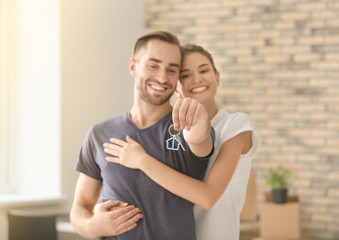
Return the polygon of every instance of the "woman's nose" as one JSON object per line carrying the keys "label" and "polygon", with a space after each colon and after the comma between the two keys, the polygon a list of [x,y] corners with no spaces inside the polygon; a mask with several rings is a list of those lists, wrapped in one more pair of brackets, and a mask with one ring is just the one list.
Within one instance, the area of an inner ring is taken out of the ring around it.
{"label": "woman's nose", "polygon": [[198,73],[192,73],[192,76],[193,82],[201,82],[202,78],[201,77]]}

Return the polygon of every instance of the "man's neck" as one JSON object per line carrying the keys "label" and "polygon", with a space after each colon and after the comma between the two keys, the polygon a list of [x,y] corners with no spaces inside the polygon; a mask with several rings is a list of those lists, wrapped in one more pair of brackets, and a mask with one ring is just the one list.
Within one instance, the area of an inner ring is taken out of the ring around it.
{"label": "man's neck", "polygon": [[169,101],[164,104],[160,105],[155,105],[149,104],[141,100],[137,101],[135,101],[130,112],[130,116],[132,121],[138,128],[143,129],[151,126],[163,118],[172,111],[172,106],[171,106]]}

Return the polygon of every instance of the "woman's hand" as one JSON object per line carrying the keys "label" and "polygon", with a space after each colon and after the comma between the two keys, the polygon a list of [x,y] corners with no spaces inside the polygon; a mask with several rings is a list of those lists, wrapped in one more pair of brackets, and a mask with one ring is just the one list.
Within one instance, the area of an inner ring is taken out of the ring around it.
{"label": "woman's hand", "polygon": [[179,98],[175,103],[172,112],[172,116],[174,128],[177,132],[180,129],[190,131],[194,131],[194,129],[201,134],[200,132],[208,132],[208,136],[210,133],[210,123],[207,112],[203,104],[192,98],[187,97],[185,98]]}
{"label": "woman's hand", "polygon": [[106,157],[106,160],[113,163],[117,163],[132,169],[140,169],[142,164],[141,162],[145,157],[147,154],[141,145],[137,142],[128,136],[126,136],[126,141],[114,138],[110,139],[110,143],[106,143],[102,146],[104,146],[104,151],[109,154],[113,156],[114,157]]}
{"label": "woman's hand", "polygon": [[200,157],[204,157],[210,154],[213,148],[213,141],[211,135],[211,126],[208,114],[203,104],[189,97],[183,99],[179,98],[176,102],[173,108],[172,113],[172,118],[175,131],[176,130],[182,129],[184,138],[187,143],[188,143],[191,150],[194,154]]}

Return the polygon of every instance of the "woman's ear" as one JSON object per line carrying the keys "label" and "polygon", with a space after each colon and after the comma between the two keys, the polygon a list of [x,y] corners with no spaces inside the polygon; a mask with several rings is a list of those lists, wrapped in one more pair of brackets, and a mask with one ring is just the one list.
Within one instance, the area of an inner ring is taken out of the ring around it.
{"label": "woman's ear", "polygon": [[183,93],[183,88],[181,83],[178,79],[177,87],[175,91],[176,98],[177,97],[183,99],[184,97],[182,93]]}
{"label": "woman's ear", "polygon": [[217,86],[219,87],[220,83],[220,72],[217,72],[216,75]]}
{"label": "woman's ear", "polygon": [[129,63],[129,71],[131,75],[135,77],[135,73],[136,63],[134,58],[130,58]]}
{"label": "woman's ear", "polygon": [[179,98],[183,99],[183,97],[180,91],[179,89],[178,91],[178,87],[175,91],[175,94],[177,98]]}

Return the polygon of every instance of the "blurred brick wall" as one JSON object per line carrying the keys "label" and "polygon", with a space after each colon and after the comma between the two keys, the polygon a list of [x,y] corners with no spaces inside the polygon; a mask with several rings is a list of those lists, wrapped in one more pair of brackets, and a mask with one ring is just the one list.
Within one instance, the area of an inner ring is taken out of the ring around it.
{"label": "blurred brick wall", "polygon": [[218,93],[218,102],[221,108],[230,112],[241,111],[249,114],[262,141],[261,147],[253,162],[257,175],[258,202],[264,201],[264,192],[268,190],[265,183],[265,174],[267,167],[279,164],[292,166],[293,170],[293,185],[290,190],[300,197],[302,205],[302,220],[303,234],[312,239],[339,239],[339,0],[204,0],[144,0],[145,6],[146,31],[159,30],[167,30],[177,34],[183,43],[193,42],[202,45],[213,54],[217,67],[221,73],[222,83]]}

